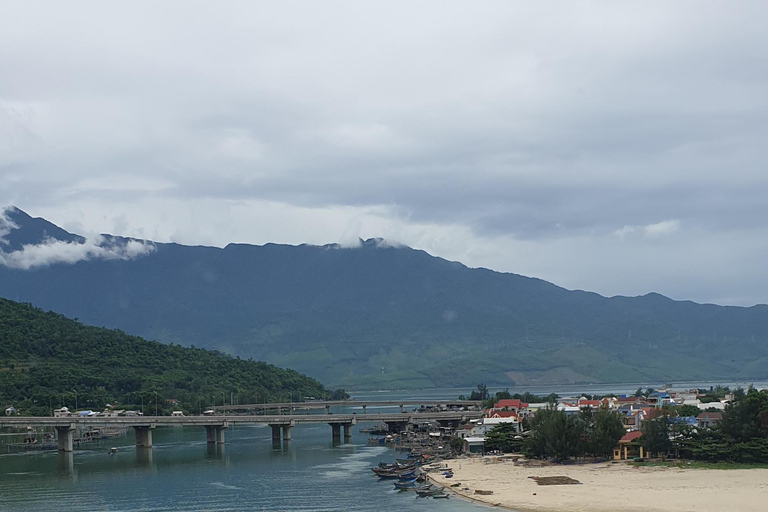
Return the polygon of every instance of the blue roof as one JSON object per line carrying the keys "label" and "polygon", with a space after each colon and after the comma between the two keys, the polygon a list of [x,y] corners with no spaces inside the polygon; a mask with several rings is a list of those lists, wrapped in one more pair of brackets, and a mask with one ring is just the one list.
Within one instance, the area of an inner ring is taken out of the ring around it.
{"label": "blue roof", "polygon": [[685,417],[673,417],[669,419],[673,423],[684,423],[691,426],[695,426],[697,425],[696,418],[692,416],[689,416]]}

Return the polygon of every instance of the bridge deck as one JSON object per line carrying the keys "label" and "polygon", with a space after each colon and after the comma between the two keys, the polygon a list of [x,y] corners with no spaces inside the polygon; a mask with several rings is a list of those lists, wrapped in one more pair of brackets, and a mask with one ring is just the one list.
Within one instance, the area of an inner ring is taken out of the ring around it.
{"label": "bridge deck", "polygon": [[334,407],[338,406],[343,407],[382,407],[417,406],[438,407],[442,406],[471,407],[480,407],[483,401],[471,400],[410,400],[362,401],[355,400],[333,401],[323,401],[319,400],[298,402],[264,403],[265,404],[244,404],[211,406],[212,410],[244,410],[278,408],[286,408],[293,407],[293,409]]}
{"label": "bridge deck", "polygon": [[481,417],[483,411],[448,411],[444,412],[423,412],[348,414],[313,414],[299,415],[295,414],[277,415],[222,415],[177,417],[167,416],[103,417],[0,417],[0,427],[34,427],[75,425],[76,426],[123,426],[127,427],[151,425],[156,426],[199,426],[229,424],[295,424],[381,422],[386,423],[405,422],[416,423],[435,420],[453,421],[473,419]]}

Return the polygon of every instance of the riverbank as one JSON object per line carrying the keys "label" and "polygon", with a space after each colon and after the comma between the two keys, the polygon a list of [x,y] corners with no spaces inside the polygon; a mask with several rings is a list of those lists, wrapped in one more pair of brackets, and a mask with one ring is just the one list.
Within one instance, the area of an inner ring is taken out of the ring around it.
{"label": "riverbank", "polygon": [[[441,475],[429,475],[435,483],[445,486],[461,483],[460,487],[446,488],[467,499],[520,512],[763,512],[768,502],[768,469],[682,469],[674,467],[632,466],[625,463],[613,463],[536,467],[531,468],[513,465],[512,461],[492,463],[497,459],[458,459],[450,462],[454,475],[450,480]],[[550,477],[565,476],[577,480],[580,484],[562,485],[538,485],[532,477]],[[494,491],[489,495],[475,494],[475,490]]]}

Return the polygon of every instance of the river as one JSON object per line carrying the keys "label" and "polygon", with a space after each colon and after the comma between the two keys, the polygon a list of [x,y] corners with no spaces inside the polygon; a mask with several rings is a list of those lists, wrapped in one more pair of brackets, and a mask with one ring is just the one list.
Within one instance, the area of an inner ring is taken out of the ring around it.
{"label": "river", "polygon": [[[391,461],[397,454],[389,448],[367,445],[367,435],[359,433],[359,422],[348,445],[332,446],[330,426],[324,425],[300,425],[294,428],[289,447],[272,449],[270,429],[265,426],[240,426],[226,430],[226,444],[220,447],[207,445],[203,427],[161,427],[154,431],[153,448],[136,450],[132,431],[126,437],[114,439],[67,454],[40,452],[17,454],[0,454],[0,508],[3,512],[54,511],[119,511],[123,512],[176,511],[334,511],[341,510],[381,512],[386,510],[465,512],[489,509],[456,499],[442,500],[420,499],[409,493],[397,493],[390,481],[379,481],[369,469],[379,461]],[[466,389],[392,393],[356,393],[354,397],[362,400],[450,398],[469,393]],[[581,390],[590,393],[629,392],[640,385],[615,386],[514,388],[512,392],[532,391],[542,393],[576,394]],[[686,383],[678,387],[709,387],[701,383]],[[109,448],[115,446],[118,452],[110,455]]]}

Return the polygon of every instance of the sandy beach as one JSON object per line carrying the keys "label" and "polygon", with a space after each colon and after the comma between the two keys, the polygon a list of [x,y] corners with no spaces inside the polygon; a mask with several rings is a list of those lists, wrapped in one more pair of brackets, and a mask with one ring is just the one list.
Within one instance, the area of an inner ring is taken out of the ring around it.
{"label": "sandy beach", "polygon": [[[660,467],[636,467],[621,463],[609,463],[528,468],[514,465],[510,462],[492,463],[493,459],[460,459],[449,462],[455,477],[448,479],[438,475],[429,475],[435,483],[447,486],[461,482],[461,487],[448,489],[469,499],[515,511],[578,512],[763,512],[768,510],[768,469],[684,469]],[[577,485],[538,485],[531,477],[566,476],[582,482]],[[492,495],[478,495],[473,492],[478,489],[494,491]]]}

